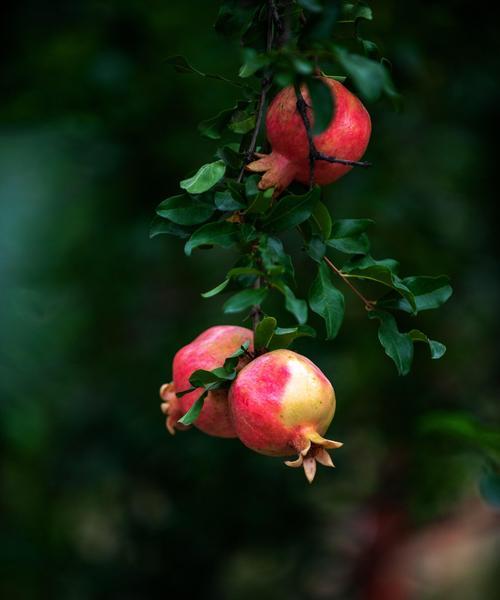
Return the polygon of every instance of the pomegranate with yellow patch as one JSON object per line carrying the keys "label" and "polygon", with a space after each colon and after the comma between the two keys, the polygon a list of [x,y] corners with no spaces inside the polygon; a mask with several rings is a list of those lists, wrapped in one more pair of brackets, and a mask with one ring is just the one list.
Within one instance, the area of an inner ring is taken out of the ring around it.
{"label": "pomegranate with yellow patch", "polygon": [[258,357],[243,368],[230,388],[229,405],[236,434],[244,445],[257,452],[270,456],[289,456],[298,453],[298,459],[284,463],[292,467],[303,467],[307,478],[311,483],[315,475],[317,462],[333,468],[333,462],[327,450],[339,448],[343,444],[323,437],[333,418],[335,410],[335,393],[330,382],[317,366],[305,357],[290,350],[276,350]]}

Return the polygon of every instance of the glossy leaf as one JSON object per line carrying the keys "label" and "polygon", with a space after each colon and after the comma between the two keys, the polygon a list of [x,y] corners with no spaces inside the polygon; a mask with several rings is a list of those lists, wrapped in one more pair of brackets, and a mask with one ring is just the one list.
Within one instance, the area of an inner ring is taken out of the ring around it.
{"label": "glossy leaf", "polygon": [[373,281],[389,287],[395,290],[406,299],[413,312],[416,312],[416,303],[412,292],[402,281],[396,274],[397,262],[391,259],[376,260],[369,255],[354,259],[342,267],[342,272],[346,277],[362,279]]}
{"label": "glossy leaf", "polygon": [[319,236],[313,235],[306,245],[306,249],[309,256],[316,262],[320,263],[325,255],[326,247],[325,243]]}
{"label": "glossy leaf", "polygon": [[184,239],[189,238],[192,231],[184,229],[184,228],[157,216],[155,216],[150,226],[149,237],[153,238],[159,235],[165,234],[170,235]]}
{"label": "glossy leaf", "polygon": [[408,335],[399,332],[395,318],[391,314],[384,311],[376,310],[368,312],[369,319],[378,319],[380,322],[378,333],[378,338],[386,353],[394,362],[399,375],[406,375],[410,370],[413,358],[413,345],[412,341]]}
{"label": "glossy leaf", "polygon": [[210,290],[206,292],[201,294],[202,297],[207,299],[213,297],[221,292],[226,288],[230,281],[230,279],[225,279],[224,281]]}
{"label": "glossy leaf", "polygon": [[367,100],[372,102],[376,100],[384,93],[388,96],[393,98],[398,96],[393,85],[389,72],[382,63],[358,54],[350,53],[344,49],[338,48],[336,54],[339,62],[346,71],[351,77],[360,94]]}
{"label": "glossy leaf", "polygon": [[324,319],[327,333],[327,339],[332,339],[336,337],[341,326],[344,316],[344,296],[335,286],[332,281],[329,269],[326,264],[322,263],[319,266],[317,275],[311,286],[309,293],[309,304],[312,310]]}
{"label": "glossy leaf", "polygon": [[238,227],[235,223],[224,221],[219,222],[208,223],[195,231],[185,245],[185,252],[187,256],[191,255],[193,249],[203,245],[214,245],[228,248],[234,244],[238,239]]}
{"label": "glossy leaf", "polygon": [[413,342],[423,342],[428,344],[430,351],[432,359],[439,359],[445,354],[446,350],[446,346],[443,344],[437,341],[429,339],[427,335],[420,331],[415,329],[413,329],[407,334]]}
{"label": "glossy leaf", "polygon": [[247,214],[261,214],[266,212],[269,208],[271,204],[272,200],[273,192],[273,188],[263,191],[261,191],[255,196],[253,200],[249,205],[246,211]]}
{"label": "glossy leaf", "polygon": [[[427,276],[415,276],[402,279],[402,283],[408,287],[414,296],[417,311],[429,310],[438,308],[444,304],[451,296],[453,291],[447,276],[439,276],[435,277]],[[385,308],[398,309],[407,312],[412,312],[412,308],[406,299],[394,295],[390,295],[377,302],[377,305]]]}
{"label": "glossy leaf", "polygon": [[220,139],[224,130],[228,125],[236,107],[227,109],[220,112],[214,117],[205,120],[199,123],[198,129],[202,135],[210,139]]}
{"label": "glossy leaf", "polygon": [[255,331],[254,342],[254,347],[259,350],[262,349],[267,348],[272,338],[277,325],[276,318],[267,316],[263,318],[257,326]]}
{"label": "glossy leaf", "polygon": [[285,306],[286,310],[292,314],[296,318],[297,322],[301,325],[306,324],[308,316],[308,312],[307,301],[297,298],[291,289],[291,288],[286,285],[283,285],[283,291],[285,298]]}
{"label": "glossy leaf", "polygon": [[195,197],[185,194],[181,194],[169,198],[160,203],[156,210],[157,214],[161,217],[179,225],[193,225],[202,223],[208,220],[212,215],[214,211],[214,206]]}
{"label": "glossy leaf", "polygon": [[276,328],[273,336],[269,344],[268,348],[270,351],[282,348],[288,348],[297,338],[304,337],[316,337],[316,333],[314,329],[306,325],[302,325],[294,328]]}
{"label": "glossy leaf", "polygon": [[245,205],[234,197],[234,195],[228,190],[223,190],[215,193],[214,200],[216,208],[221,211],[232,211],[239,210],[245,207]]}
{"label": "glossy leaf", "polygon": [[259,288],[257,289],[246,289],[238,292],[228,299],[223,306],[224,313],[229,314],[238,313],[250,308],[255,305],[260,305],[266,297],[268,293],[268,289],[264,288]]}
{"label": "glossy leaf", "polygon": [[205,164],[198,170],[196,174],[191,177],[180,182],[180,187],[188,192],[192,194],[199,194],[209,190],[221,180],[225,173],[226,167],[225,163],[221,160],[219,160],[212,163]]}
{"label": "glossy leaf", "polygon": [[205,399],[209,392],[206,389],[200,396],[193,404],[187,413],[181,418],[177,421],[180,423],[187,426],[192,424],[199,416],[203,407]]}
{"label": "glossy leaf", "polygon": [[327,129],[333,117],[335,109],[333,97],[330,88],[322,79],[312,77],[307,80],[307,85],[312,105],[313,116],[312,120],[313,124],[312,130],[314,135],[318,135]]}
{"label": "glossy leaf", "polygon": [[239,71],[239,77],[243,78],[247,78],[255,74],[259,70],[264,67],[268,65],[270,60],[269,57],[264,54],[257,53],[254,49],[250,48],[246,48],[244,52],[244,61]]}
{"label": "glossy leaf", "polygon": [[303,195],[289,195],[281,197],[263,222],[263,226],[267,229],[273,231],[281,231],[292,228],[306,221],[311,215],[320,196],[320,188],[317,186]]}
{"label": "glossy leaf", "polygon": [[316,230],[321,236],[325,240],[329,239],[331,235],[333,225],[330,213],[327,207],[322,201],[318,201],[315,206],[311,214],[310,222],[312,222]]}

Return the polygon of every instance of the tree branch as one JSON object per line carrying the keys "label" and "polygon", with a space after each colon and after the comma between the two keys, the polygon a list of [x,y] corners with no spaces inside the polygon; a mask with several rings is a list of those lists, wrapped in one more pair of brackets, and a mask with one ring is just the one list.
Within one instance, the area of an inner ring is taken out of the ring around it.
{"label": "tree branch", "polygon": [[327,256],[324,256],[323,259],[327,266],[347,284],[350,288],[361,300],[364,303],[366,310],[370,311],[375,308],[374,302],[367,299],[344,275],[333,263]]}

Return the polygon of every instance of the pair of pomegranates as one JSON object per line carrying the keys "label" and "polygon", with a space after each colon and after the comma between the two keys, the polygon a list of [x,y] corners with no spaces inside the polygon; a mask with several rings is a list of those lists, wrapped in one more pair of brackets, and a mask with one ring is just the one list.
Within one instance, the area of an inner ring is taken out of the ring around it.
{"label": "pair of pomegranates", "polygon": [[[227,438],[238,437],[244,445],[259,453],[271,456],[289,456],[297,453],[297,459],[284,463],[292,467],[303,466],[307,479],[312,483],[316,470],[316,462],[333,468],[333,462],[326,449],[338,448],[343,444],[322,437],[332,420],[335,409],[335,395],[332,385],[318,367],[305,357],[290,350],[282,349],[269,352],[254,359],[246,358],[240,361],[237,377],[228,390],[220,389],[209,392],[195,426],[207,434]],[[167,429],[173,434],[176,429],[186,429],[178,421],[191,407],[204,391],[200,387],[180,397],[175,394],[190,388],[189,378],[196,369],[212,370],[223,365],[225,359],[248,341],[250,354],[253,349],[253,331],[237,326],[215,326],[207,330],[176,353],[173,363],[173,382],[161,386],[162,411],[166,416]]]}

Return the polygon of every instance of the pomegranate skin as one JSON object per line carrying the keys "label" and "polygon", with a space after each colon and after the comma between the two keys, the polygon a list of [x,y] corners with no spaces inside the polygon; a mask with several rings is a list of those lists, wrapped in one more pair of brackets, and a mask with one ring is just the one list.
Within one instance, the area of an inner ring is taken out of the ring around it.
{"label": "pomegranate skin", "polygon": [[263,355],[251,362],[241,370],[230,389],[229,404],[235,430],[242,443],[256,452],[270,456],[289,456],[298,453],[298,460],[287,461],[286,465],[296,467],[303,466],[309,481],[314,478],[317,461],[326,466],[334,466],[326,448],[338,448],[343,444],[322,438],[332,420],[335,410],[335,395],[332,385],[318,367],[305,357],[290,350],[276,350]]}
{"label": "pomegranate skin", "polygon": [[[250,342],[249,350],[253,348],[253,332],[248,329],[236,326],[214,326],[205,331],[191,342],[178,351],[173,360],[173,382],[162,386],[160,390],[160,396],[163,400],[162,411],[167,417],[167,429],[173,434],[176,429],[182,430],[188,428],[177,422],[190,408],[203,392],[201,387],[179,398],[174,394],[190,388],[189,378],[196,369],[212,370],[223,365],[225,359],[239,349],[244,342]],[[205,433],[216,437],[231,438],[236,437],[229,410],[227,390],[222,389],[210,392],[205,399],[201,413],[194,423],[196,427]],[[240,365],[247,361],[240,359]]]}
{"label": "pomegranate skin", "polygon": [[[281,192],[294,180],[308,185],[310,179],[309,148],[305,127],[296,106],[296,95],[293,87],[289,86],[280,91],[270,104],[266,117],[266,127],[267,137],[273,149],[270,155],[258,154],[259,159],[247,165],[247,169],[254,172],[264,172],[258,187],[263,190],[274,186],[276,196]],[[369,114],[359,99],[338,81],[322,76],[322,81],[330,88],[334,104],[334,111],[331,122],[323,132],[313,138],[317,150],[332,157],[356,161],[362,157],[367,147],[371,133],[371,122]],[[350,166],[318,160],[315,164],[314,175],[315,184],[325,185],[334,182],[352,169]],[[306,86],[302,86],[301,90],[308,107],[311,105],[310,97]],[[308,108],[307,113],[312,126],[314,122],[314,115],[312,109]]]}

